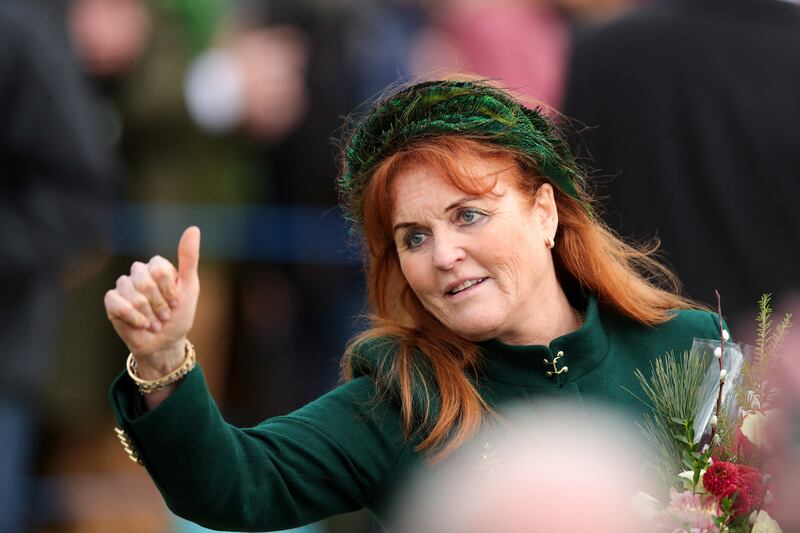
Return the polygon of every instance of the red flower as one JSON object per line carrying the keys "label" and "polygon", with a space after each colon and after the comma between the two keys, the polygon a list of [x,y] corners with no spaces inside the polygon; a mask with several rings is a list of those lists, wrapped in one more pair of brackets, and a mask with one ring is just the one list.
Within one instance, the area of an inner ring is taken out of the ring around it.
{"label": "red flower", "polygon": [[753,509],[760,507],[764,497],[765,491],[763,480],[763,475],[757,468],[745,465],[737,465],[740,474],[739,493],[739,498],[746,502],[746,508],[744,512],[748,512]]}
{"label": "red flower", "polygon": [[725,462],[714,462],[706,471],[703,477],[703,485],[706,491],[715,496],[720,500],[726,497],[734,498],[733,505],[734,517],[748,513],[754,508],[758,507],[762,502],[764,495],[763,477],[760,471],[753,467]]}
{"label": "red flower", "polygon": [[708,467],[703,477],[703,485],[706,491],[716,496],[720,499],[730,495],[737,490],[737,484],[739,480],[739,472],[735,464],[727,462],[720,461],[714,463]]}

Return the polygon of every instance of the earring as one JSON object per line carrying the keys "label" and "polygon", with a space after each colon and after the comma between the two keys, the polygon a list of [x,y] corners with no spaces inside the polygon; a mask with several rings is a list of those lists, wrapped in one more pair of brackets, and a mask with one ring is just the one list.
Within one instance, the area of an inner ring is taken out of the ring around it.
{"label": "earring", "polygon": [[552,249],[555,245],[554,239],[553,238],[548,236],[549,237],[545,237],[545,245],[548,249]]}

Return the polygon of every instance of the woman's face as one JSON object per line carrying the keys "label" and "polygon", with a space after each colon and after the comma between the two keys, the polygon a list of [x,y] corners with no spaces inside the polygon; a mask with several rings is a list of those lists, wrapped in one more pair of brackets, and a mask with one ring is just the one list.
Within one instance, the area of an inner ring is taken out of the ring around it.
{"label": "woman's face", "polygon": [[517,169],[509,162],[472,156],[463,163],[469,174],[498,180],[491,193],[479,196],[467,194],[446,181],[437,167],[428,165],[411,166],[398,174],[392,184],[395,203],[393,218],[394,237],[402,271],[410,286],[426,309],[443,324],[461,337],[474,341],[496,338],[506,343],[519,344],[531,337],[530,328],[555,299],[559,289],[550,252],[544,240],[555,235],[558,221],[552,188],[546,184],[540,186],[535,200],[519,191],[516,184]]}

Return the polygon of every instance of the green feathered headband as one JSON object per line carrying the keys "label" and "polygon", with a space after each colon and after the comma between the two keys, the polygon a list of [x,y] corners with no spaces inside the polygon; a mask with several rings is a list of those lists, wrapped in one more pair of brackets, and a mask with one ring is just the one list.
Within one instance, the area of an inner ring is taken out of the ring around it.
{"label": "green feathered headband", "polygon": [[526,108],[507,93],[483,81],[429,81],[407,87],[377,103],[355,130],[345,146],[343,157],[343,171],[337,182],[342,203],[352,223],[362,224],[363,194],[375,168],[387,157],[421,139],[445,136],[463,136],[491,143],[531,157],[537,164],[539,171],[563,191],[576,199],[590,210],[576,189],[575,182],[582,179],[568,147],[557,130],[539,110]]}

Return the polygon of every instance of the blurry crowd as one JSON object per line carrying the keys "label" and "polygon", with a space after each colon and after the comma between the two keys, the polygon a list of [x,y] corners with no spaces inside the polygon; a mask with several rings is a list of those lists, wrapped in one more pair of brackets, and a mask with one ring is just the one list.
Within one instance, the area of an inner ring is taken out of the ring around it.
{"label": "blurry crowd", "polygon": [[[148,531],[187,528],[166,514],[144,474],[116,446],[104,391],[123,366],[125,351],[102,314],[102,295],[133,262],[158,254],[172,258],[181,229],[195,223],[203,230],[200,303],[193,338],[210,387],[229,421],[243,425],[286,412],[318,396],[338,382],[338,361],[346,342],[363,324],[361,256],[336,205],[337,147],[346,118],[392,84],[459,71],[495,79],[539,105],[566,113],[586,158],[595,157],[598,181],[619,197],[608,220],[634,239],[664,237],[667,255],[692,296],[711,303],[716,279],[731,296],[730,315],[754,314],[759,293],[770,290],[789,296],[800,287],[795,260],[800,252],[800,222],[786,202],[800,199],[800,164],[794,144],[798,127],[770,109],[771,94],[758,92],[779,69],[794,80],[779,97],[800,91],[800,24],[796,6],[782,0],[764,0],[761,4],[781,4],[774,16],[753,0],[734,0],[755,14],[723,17],[715,30],[690,17],[673,30],[655,22],[661,2],[636,0],[3,0],[0,10],[0,338],[0,531]],[[739,27],[760,25],[769,41],[756,55],[785,57],[753,73]],[[317,531],[378,531],[364,516],[317,526]],[[695,84],[705,87],[716,66],[735,69],[698,97],[687,98]],[[668,45],[692,27],[699,52]],[[705,235],[702,244],[681,241],[688,226]],[[682,138],[658,144],[662,152],[644,152],[654,136]],[[723,99],[736,111],[703,114]],[[657,185],[641,179],[654,171],[640,160],[660,168]],[[669,180],[677,172],[690,184],[676,191]],[[730,172],[706,182],[721,159]],[[723,131],[747,142],[727,144],[715,132]],[[797,102],[786,102],[785,117],[797,117]],[[745,154],[747,175],[729,158]],[[715,14],[724,2],[697,0]],[[715,144],[713,158],[702,155],[704,142]],[[765,114],[769,127],[749,115]],[[769,195],[751,196],[756,184]],[[777,236],[768,229],[779,223],[784,230]],[[677,56],[681,69],[666,70]],[[781,265],[768,266],[775,252]],[[690,61],[708,55],[708,64]]]}

